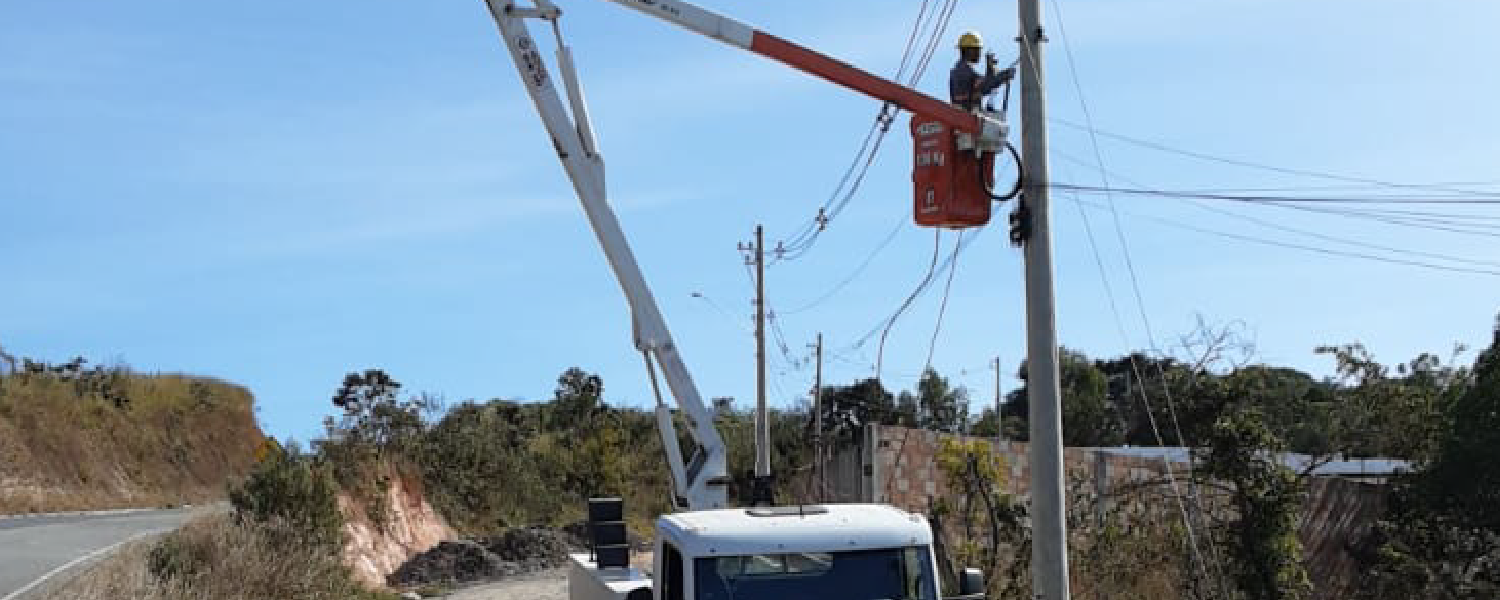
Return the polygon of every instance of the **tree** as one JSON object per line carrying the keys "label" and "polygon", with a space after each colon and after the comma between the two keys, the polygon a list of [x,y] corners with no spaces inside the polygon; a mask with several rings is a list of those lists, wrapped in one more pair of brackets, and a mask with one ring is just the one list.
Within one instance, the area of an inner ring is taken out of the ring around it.
{"label": "tree", "polygon": [[[1058,356],[1062,402],[1064,444],[1071,446],[1118,446],[1123,439],[1119,416],[1106,399],[1106,376],[1081,352],[1060,348]],[[1029,418],[1029,406],[1028,365],[1024,361],[1017,372],[1024,384],[1007,394],[1007,402],[1002,408],[1002,416],[1008,420],[1014,417],[1023,430]],[[1012,438],[1010,433],[1019,433],[1007,425],[1007,437],[1011,439],[1028,439],[1023,434]]]}
{"label": "tree", "polygon": [[1297,536],[1299,512],[1304,492],[1298,477],[1276,459],[1283,446],[1264,424],[1262,415],[1255,409],[1231,410],[1217,420],[1206,441],[1207,449],[1199,455],[1201,475],[1228,486],[1228,499],[1233,515],[1224,525],[1225,548],[1231,559],[1229,569],[1236,586],[1250,600],[1296,600],[1308,597],[1311,587],[1303,564],[1301,544]]}
{"label": "tree", "polygon": [[1479,355],[1471,374],[1459,373],[1454,377],[1457,399],[1444,408],[1431,458],[1418,471],[1393,487],[1387,513],[1375,529],[1371,542],[1376,549],[1365,557],[1370,569],[1362,592],[1366,598],[1406,597],[1446,600],[1474,600],[1500,597],[1500,461],[1495,460],[1496,448],[1500,448],[1500,324],[1496,325],[1491,346]]}
{"label": "tree", "polygon": [[1341,346],[1325,346],[1317,349],[1318,353],[1334,356],[1338,373],[1345,385],[1334,392],[1330,409],[1336,418],[1332,424],[1334,443],[1339,451],[1358,456],[1387,456],[1423,460],[1430,458],[1441,434],[1443,410],[1455,399],[1450,395],[1464,388],[1453,385],[1467,377],[1467,372],[1444,366],[1434,355],[1424,354],[1392,370],[1378,362],[1360,343]]}
{"label": "tree", "polygon": [[572,367],[559,376],[552,403],[548,412],[547,426],[549,430],[569,429],[591,417],[603,407],[603,385],[600,376],[588,373],[577,367]]}
{"label": "tree", "polygon": [[399,394],[402,385],[380,369],[368,369],[362,372],[347,373],[332,399],[332,403],[344,411],[343,418],[336,424],[329,422],[331,432],[352,447],[366,446],[378,452],[405,447],[423,432],[423,414],[437,409],[438,402],[434,397],[423,395],[403,400]]}
{"label": "tree", "polygon": [[895,412],[893,419],[893,424],[909,427],[918,427],[921,423],[921,411],[917,397],[909,391],[903,391],[897,396]]}
{"label": "tree", "polygon": [[963,432],[967,427],[969,408],[967,389],[960,387],[955,388],[950,385],[948,380],[929,367],[924,372],[918,383],[918,392],[917,401],[920,412],[919,425],[926,429],[955,433]]}
{"label": "tree", "polygon": [[1196,368],[1185,365],[1170,357],[1154,358],[1139,351],[1107,361],[1097,361],[1093,364],[1106,378],[1108,404],[1118,416],[1123,442],[1143,446],[1163,445],[1170,446],[1192,445],[1190,431],[1204,432],[1212,426],[1215,410],[1211,407],[1199,407],[1196,387],[1213,378],[1205,364]]}
{"label": "tree", "polygon": [[970,435],[978,437],[995,438],[1001,431],[1001,422],[998,413],[994,407],[986,407],[981,410],[979,417],[975,419],[969,431]]}
{"label": "tree", "polygon": [[825,439],[829,440],[831,448],[856,443],[864,426],[868,424],[896,424],[898,414],[893,396],[882,386],[878,379],[869,378],[848,386],[835,386],[825,387],[822,392],[823,427],[825,432]]}

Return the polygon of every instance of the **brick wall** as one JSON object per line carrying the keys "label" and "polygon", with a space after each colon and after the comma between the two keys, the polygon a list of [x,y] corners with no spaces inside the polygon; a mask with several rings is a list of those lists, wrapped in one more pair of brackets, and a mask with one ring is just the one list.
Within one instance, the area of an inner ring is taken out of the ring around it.
{"label": "brick wall", "polygon": [[[996,440],[901,427],[872,425],[867,428],[860,452],[865,455],[869,480],[865,487],[869,492],[860,501],[887,503],[910,510],[925,510],[931,498],[945,492],[947,483],[936,463],[937,454],[943,439],[954,438],[984,443],[993,450],[997,444]],[[1090,448],[1066,448],[1064,454],[1065,466],[1071,474],[1086,476],[1096,483],[1096,491],[1105,491],[1118,485],[1158,478],[1164,475],[1164,464],[1159,460],[1106,454]],[[1024,497],[1029,494],[1030,474],[1027,442],[1006,442],[1000,450],[1003,467],[1007,475],[1004,487],[1007,492]]]}

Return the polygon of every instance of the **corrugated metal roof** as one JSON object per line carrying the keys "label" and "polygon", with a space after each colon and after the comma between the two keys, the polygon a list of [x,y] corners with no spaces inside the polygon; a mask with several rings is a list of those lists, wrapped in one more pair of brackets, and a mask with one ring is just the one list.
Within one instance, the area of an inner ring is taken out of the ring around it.
{"label": "corrugated metal roof", "polygon": [[[1320,465],[1313,469],[1312,476],[1361,476],[1382,477],[1411,471],[1412,467],[1410,461],[1388,458],[1361,458],[1334,460]],[[1177,463],[1187,464],[1191,456],[1191,449],[1184,447],[1126,447],[1094,448],[1094,450],[1110,455],[1162,460]],[[1281,463],[1288,468],[1299,473],[1305,470],[1316,459],[1312,455],[1298,453],[1282,453],[1277,456]]]}

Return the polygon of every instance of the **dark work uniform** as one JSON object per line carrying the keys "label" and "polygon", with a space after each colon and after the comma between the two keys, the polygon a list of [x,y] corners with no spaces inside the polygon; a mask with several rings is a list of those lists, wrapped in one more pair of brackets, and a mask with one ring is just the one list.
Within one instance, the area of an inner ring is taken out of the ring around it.
{"label": "dark work uniform", "polygon": [[992,75],[981,76],[970,63],[965,62],[961,56],[950,72],[950,101],[956,105],[966,110],[974,110],[978,108],[983,97],[991,92],[1003,83],[1004,79],[1001,75],[1005,71],[998,71]]}

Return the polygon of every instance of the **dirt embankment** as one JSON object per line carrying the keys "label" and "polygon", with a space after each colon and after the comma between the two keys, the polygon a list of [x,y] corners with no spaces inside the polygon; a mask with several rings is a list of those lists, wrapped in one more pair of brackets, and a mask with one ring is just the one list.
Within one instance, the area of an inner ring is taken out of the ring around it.
{"label": "dirt embankment", "polygon": [[251,392],[241,386],[213,379],[171,374],[141,374],[118,368],[96,369],[76,367],[0,372],[0,514],[168,505],[222,499],[228,482],[247,473],[264,438],[255,421]]}
{"label": "dirt embankment", "polygon": [[581,547],[581,541],[570,533],[544,528],[517,528],[495,535],[460,539],[455,531],[424,497],[421,481],[417,478],[392,475],[379,498],[360,498],[347,492],[340,495],[339,504],[345,519],[344,560],[357,580],[370,589],[391,588],[399,589],[446,588],[503,580],[528,581],[542,574],[556,572],[567,563],[569,550]]}
{"label": "dirt embankment", "polygon": [[420,481],[413,477],[392,476],[379,502],[360,501],[346,492],[337,499],[345,520],[344,531],[346,535],[344,558],[355,579],[369,588],[378,589],[385,586],[387,577],[412,558],[447,540],[455,539],[457,534],[425,498]]}

